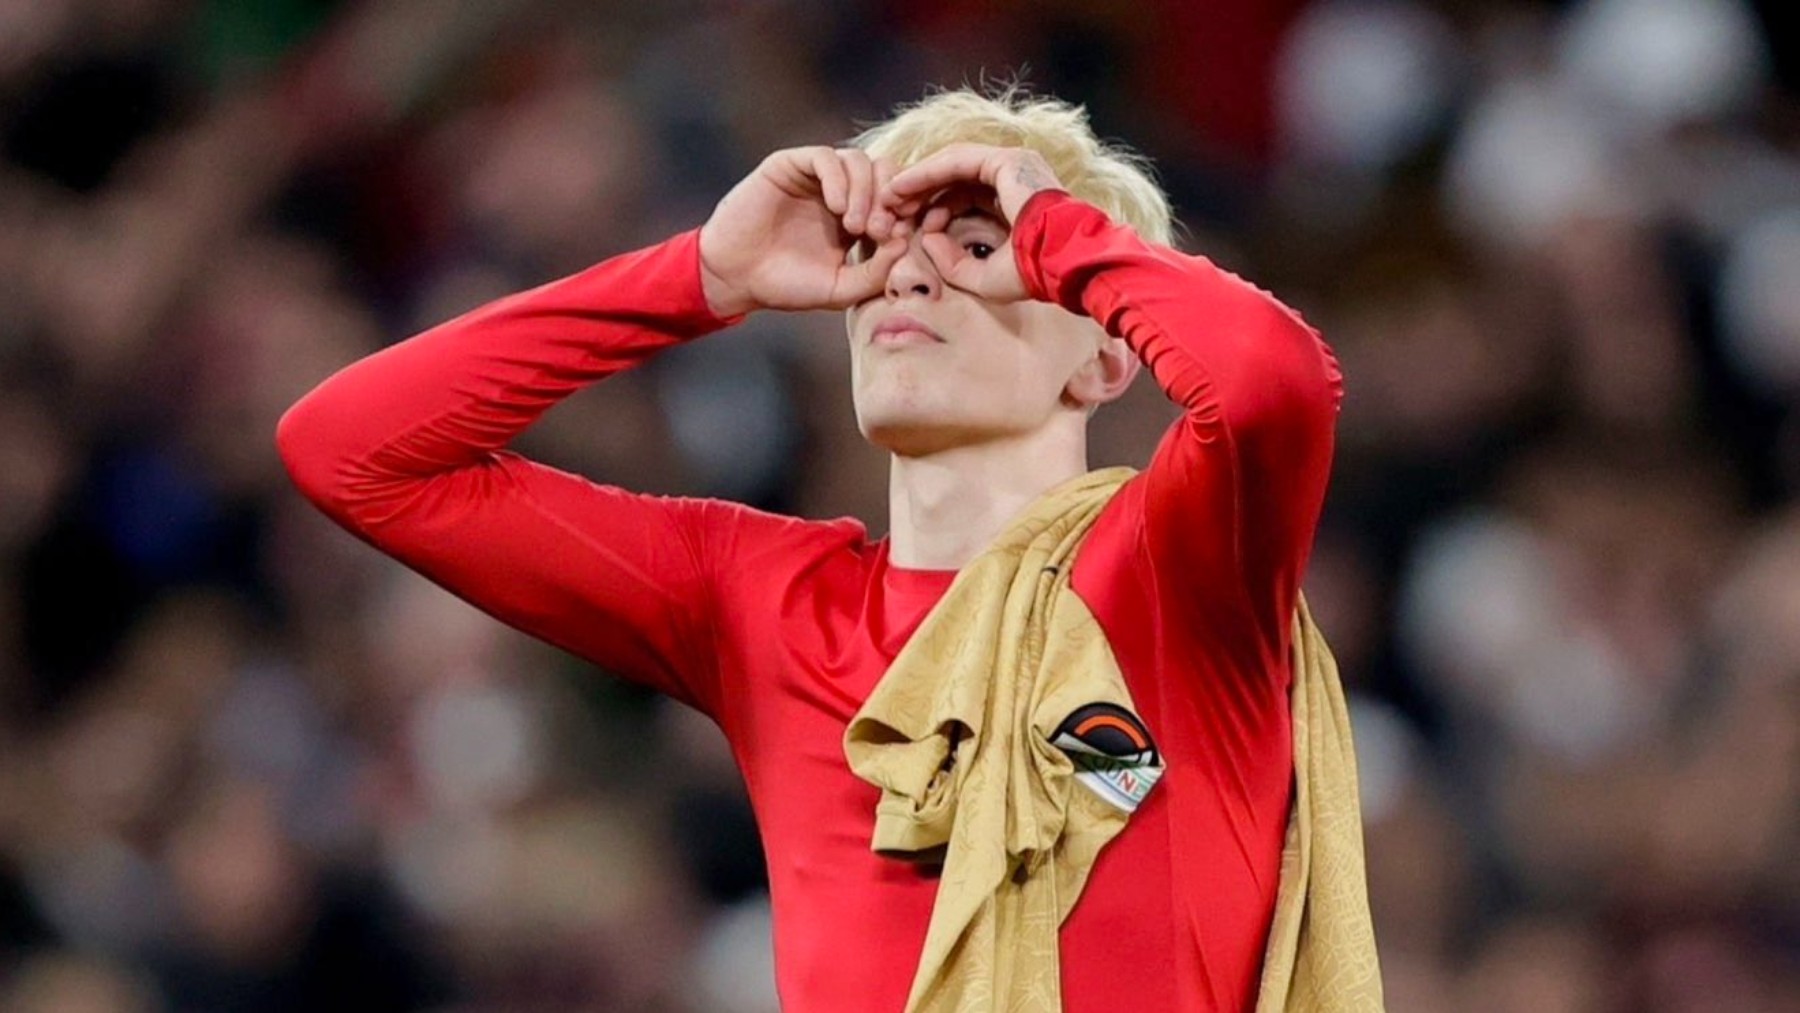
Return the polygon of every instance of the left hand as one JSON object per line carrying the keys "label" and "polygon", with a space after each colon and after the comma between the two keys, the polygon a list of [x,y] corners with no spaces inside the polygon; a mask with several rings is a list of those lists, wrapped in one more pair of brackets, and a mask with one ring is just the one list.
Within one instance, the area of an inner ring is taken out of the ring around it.
{"label": "left hand", "polygon": [[[1010,230],[1028,199],[1044,189],[1066,189],[1041,155],[1027,148],[961,143],[949,146],[892,176],[876,203],[891,208],[904,219],[918,213],[938,191],[959,183],[976,183],[994,190],[998,209]],[[943,231],[948,215],[928,215],[921,244],[946,282],[984,298],[1004,302],[1023,300],[1028,296],[1010,240],[983,260],[962,249]]]}

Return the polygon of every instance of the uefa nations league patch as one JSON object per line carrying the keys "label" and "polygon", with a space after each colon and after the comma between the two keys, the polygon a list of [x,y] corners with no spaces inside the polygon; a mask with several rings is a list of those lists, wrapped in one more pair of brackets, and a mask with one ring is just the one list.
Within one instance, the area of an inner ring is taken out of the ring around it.
{"label": "uefa nations league patch", "polygon": [[1110,804],[1128,814],[1134,811],[1161,777],[1164,769],[1159,753],[1143,723],[1125,708],[1109,703],[1093,703],[1077,709],[1058,726],[1050,741],[1073,760],[1077,779]]}

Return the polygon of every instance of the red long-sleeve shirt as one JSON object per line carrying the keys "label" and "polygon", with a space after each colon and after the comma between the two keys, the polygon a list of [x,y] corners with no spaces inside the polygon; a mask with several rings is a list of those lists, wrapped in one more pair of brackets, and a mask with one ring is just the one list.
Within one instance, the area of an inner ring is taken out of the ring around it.
{"label": "red long-sleeve shirt", "polygon": [[[708,311],[699,279],[696,231],[475,310],[344,368],[292,407],[280,422],[278,444],[298,488],[337,522],[503,621],[702,709],[722,726],[742,770],[765,842],[772,894],[778,987],[788,1013],[902,1010],[928,923],[937,883],[912,864],[874,855],[869,846],[877,790],[850,773],[841,746],[845,725],[954,575],[890,565],[887,539],[871,540],[860,522],[795,520],[716,500],[639,495],[547,467],[501,448],[563,396],[723,324]],[[1150,464],[1111,500],[1078,553],[1072,583],[1105,630],[1133,697],[1168,766],[1163,781],[1104,852],[1060,938],[1066,1011],[1184,1013],[1251,1009],[1277,878],[1292,781],[1287,658],[1289,622],[1327,482],[1341,382],[1335,361],[1316,333],[1268,295],[1201,259],[1147,244],[1094,208],[1058,191],[1029,201],[1013,230],[1019,266],[1033,295],[1089,315],[1129,343],[1184,412],[1163,437]]]}

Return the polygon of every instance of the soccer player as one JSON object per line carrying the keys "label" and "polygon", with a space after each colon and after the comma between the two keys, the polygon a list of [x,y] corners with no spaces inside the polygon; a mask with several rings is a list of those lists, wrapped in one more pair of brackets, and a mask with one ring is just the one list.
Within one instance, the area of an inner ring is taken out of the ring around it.
{"label": "soccer player", "polygon": [[[1327,482],[1341,382],[1334,358],[1313,329],[1269,295],[1200,258],[1169,249],[1169,205],[1136,156],[1096,140],[1079,108],[1014,92],[992,97],[965,90],[937,93],[843,146],[776,151],[722,199],[704,226],[470,312],[343,368],[286,412],[277,441],[298,488],[338,523],[499,619],[702,710],[724,730],[742,770],[767,848],[779,993],[789,1013],[903,1010],[939,883],[927,870],[870,851],[876,791],[846,766],[845,726],[961,568],[1042,492],[1086,472],[1089,415],[1124,392],[1143,363],[1181,411],[1146,467],[1114,494],[1079,547],[1070,584],[1096,618],[1167,768],[1160,784],[1101,854],[1059,938],[1064,1009],[1195,1013],[1252,1009],[1278,882],[1294,776],[1289,705],[1291,621]],[[845,310],[856,416],[864,437],[891,453],[889,535],[874,540],[855,520],[801,521],[715,500],[640,495],[546,467],[503,449],[547,409],[576,390],[761,310]]]}

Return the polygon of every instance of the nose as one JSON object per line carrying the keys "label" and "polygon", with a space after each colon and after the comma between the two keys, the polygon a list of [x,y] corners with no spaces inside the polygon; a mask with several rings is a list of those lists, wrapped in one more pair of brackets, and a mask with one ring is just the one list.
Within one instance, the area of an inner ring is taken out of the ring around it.
{"label": "nose", "polygon": [[920,233],[915,232],[908,240],[908,250],[890,269],[886,285],[886,296],[896,299],[906,295],[915,295],[935,299],[941,292],[942,280],[923,248]]}

